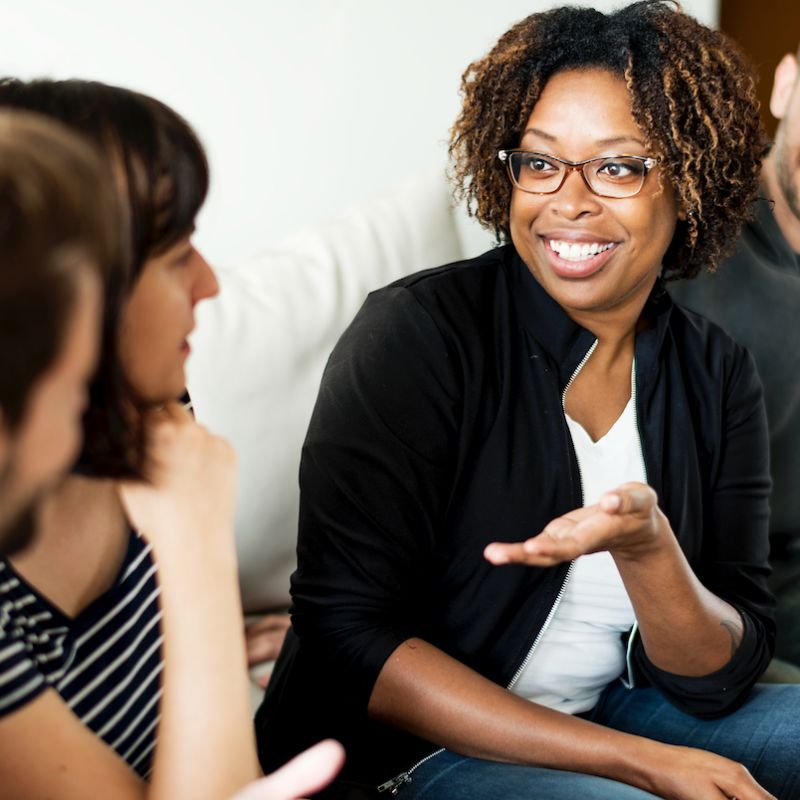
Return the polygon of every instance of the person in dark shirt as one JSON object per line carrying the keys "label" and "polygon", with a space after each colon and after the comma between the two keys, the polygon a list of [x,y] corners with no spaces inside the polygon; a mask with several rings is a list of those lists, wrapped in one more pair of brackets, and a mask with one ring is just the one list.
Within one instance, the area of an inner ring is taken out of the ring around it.
{"label": "person in dark shirt", "polygon": [[773,482],[770,529],[772,575],[769,583],[777,599],[776,618],[777,628],[776,657],[768,673],[775,680],[800,682],[800,472],[800,349],[796,321],[800,306],[800,81],[799,54],[786,54],[776,69],[769,110],[779,121],[775,139],[762,167],[760,195],[738,241],[735,253],[712,273],[704,272],[694,281],[681,281],[669,287],[675,299],[716,322],[753,353],[764,388],[770,439],[771,474]]}
{"label": "person in dark shirt", "polygon": [[268,768],[323,733],[341,738],[349,753],[338,792],[435,800],[520,797],[575,798],[800,798],[800,686],[755,686],[772,656],[774,625],[767,583],[769,479],[766,420],[760,386],[751,356],[715,325],[672,304],[661,278],[691,275],[719,259],[756,194],[763,142],[752,75],[732,42],[665,3],[644,1],[607,15],[591,9],[563,8],[529,16],[503,34],[491,52],[468,67],[462,82],[463,106],[452,132],[453,177],[472,210],[506,244],[477,258],[415,274],[371,294],[329,358],[303,450],[297,569],[292,579],[292,625],[256,720],[262,764]]}

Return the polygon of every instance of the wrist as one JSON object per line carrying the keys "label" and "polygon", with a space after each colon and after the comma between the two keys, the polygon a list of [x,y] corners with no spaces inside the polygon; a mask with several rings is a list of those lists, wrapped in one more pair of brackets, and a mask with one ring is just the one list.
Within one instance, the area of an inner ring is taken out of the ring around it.
{"label": "wrist", "polygon": [[186,529],[177,524],[155,536],[143,535],[151,543],[155,559],[159,565],[163,565],[168,568],[174,565],[176,569],[183,571],[200,569],[206,572],[226,573],[230,572],[237,573],[238,562],[234,532],[231,527],[226,530],[219,529],[211,532],[197,528]]}
{"label": "wrist", "polygon": [[648,792],[656,794],[663,782],[663,776],[671,771],[676,747],[642,737],[631,735],[626,735],[631,740],[630,746],[619,749],[621,762],[619,766],[621,774],[617,779]]}

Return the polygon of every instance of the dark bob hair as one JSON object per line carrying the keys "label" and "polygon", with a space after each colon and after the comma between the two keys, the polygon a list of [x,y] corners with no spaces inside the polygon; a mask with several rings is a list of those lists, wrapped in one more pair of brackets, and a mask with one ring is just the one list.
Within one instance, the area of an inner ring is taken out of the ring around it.
{"label": "dark bob hair", "polygon": [[8,78],[0,80],[0,106],[31,110],[56,119],[90,140],[109,164],[121,205],[121,232],[124,254],[112,279],[106,307],[103,346],[98,371],[90,390],[90,405],[85,418],[85,442],[78,469],[86,473],[114,477],[139,475],[144,451],[143,425],[129,411],[138,402],[133,391],[126,383],[119,364],[118,331],[121,307],[146,261],[170,247],[193,229],[194,221],[208,191],[209,171],[205,153],[195,133],[184,119],[166,105],[146,95],[94,81],[73,80],[57,81],[44,79],[27,82]]}
{"label": "dark bob hair", "polygon": [[508,216],[512,189],[502,163],[497,160],[497,150],[518,147],[527,121],[547,81],[559,71],[602,67],[620,76],[628,87],[634,116],[652,153],[662,158],[661,176],[670,184],[687,219],[679,222],[663,262],[665,277],[693,278],[702,267],[713,269],[735,243],[741,225],[757,193],[760,166],[767,144],[760,120],[753,73],[740,51],[725,35],[705,27],[681,11],[678,3],[644,0],[607,15],[589,8],[565,7],[531,15],[508,30],[485,57],[469,65],[462,78],[463,106],[451,132],[450,149],[456,198],[467,201],[469,211],[501,241],[509,241]]}

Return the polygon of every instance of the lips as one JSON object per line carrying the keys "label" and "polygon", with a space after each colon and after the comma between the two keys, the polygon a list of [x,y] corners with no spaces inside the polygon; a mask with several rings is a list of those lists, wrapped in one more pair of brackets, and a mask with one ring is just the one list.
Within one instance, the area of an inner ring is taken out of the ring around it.
{"label": "lips", "polygon": [[619,243],[600,238],[595,239],[583,234],[579,237],[568,237],[561,235],[554,234],[541,237],[544,243],[549,265],[558,276],[569,279],[587,278],[601,270],[615,253]]}

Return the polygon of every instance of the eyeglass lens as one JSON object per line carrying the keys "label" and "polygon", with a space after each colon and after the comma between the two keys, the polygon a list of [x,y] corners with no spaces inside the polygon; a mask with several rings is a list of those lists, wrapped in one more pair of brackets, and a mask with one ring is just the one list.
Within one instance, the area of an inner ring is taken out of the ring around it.
{"label": "eyeglass lens", "polygon": [[[613,157],[593,159],[580,167],[589,186],[594,192],[600,195],[619,198],[635,195],[642,187],[647,171],[644,162],[638,158],[613,156]],[[509,166],[515,183],[523,190],[539,193],[549,193],[557,191],[563,183],[568,167],[559,161],[539,153],[514,152],[509,155]]]}

